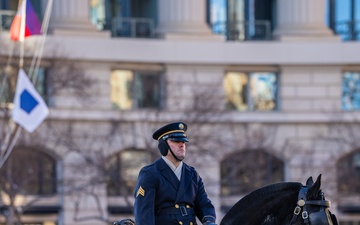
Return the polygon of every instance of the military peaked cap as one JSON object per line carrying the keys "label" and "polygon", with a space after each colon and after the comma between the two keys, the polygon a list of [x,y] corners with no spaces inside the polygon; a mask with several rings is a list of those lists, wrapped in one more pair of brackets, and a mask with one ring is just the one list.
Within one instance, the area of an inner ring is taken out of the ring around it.
{"label": "military peaked cap", "polygon": [[174,122],[176,123],[171,123],[164,126],[160,128],[154,132],[152,137],[156,140],[164,139],[165,140],[170,139],[168,140],[179,141],[188,142],[187,136],[185,132],[187,130],[187,126],[185,123],[181,122]]}

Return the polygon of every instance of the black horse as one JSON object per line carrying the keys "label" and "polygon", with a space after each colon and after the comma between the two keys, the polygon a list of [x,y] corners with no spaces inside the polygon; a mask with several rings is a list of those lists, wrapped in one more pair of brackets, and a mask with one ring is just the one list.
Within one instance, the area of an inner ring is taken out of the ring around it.
{"label": "black horse", "polygon": [[[314,184],[312,177],[309,177],[304,187],[301,183],[293,182],[285,182],[272,184],[256,190],[247,195],[236,203],[226,214],[219,225],[338,225],[335,215],[329,211],[330,201],[325,200],[324,194],[321,190],[321,176],[320,174]],[[135,225],[134,221],[130,219],[126,219],[114,223],[114,225]]]}
{"label": "black horse", "polygon": [[338,225],[337,220],[334,214],[329,211],[330,201],[325,200],[324,193],[320,190],[321,182],[321,173],[314,184],[312,177],[309,177],[304,187],[301,183],[293,182],[287,182],[272,184],[256,190],[247,195],[236,203],[226,214],[219,225]]}
{"label": "black horse", "polygon": [[114,222],[113,225],[135,225],[135,222],[131,219],[124,219],[117,222]]}

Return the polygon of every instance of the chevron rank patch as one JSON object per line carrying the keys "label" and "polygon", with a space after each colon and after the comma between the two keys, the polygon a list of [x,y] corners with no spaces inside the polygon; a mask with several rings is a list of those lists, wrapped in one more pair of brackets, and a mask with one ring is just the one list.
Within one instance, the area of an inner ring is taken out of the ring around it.
{"label": "chevron rank patch", "polygon": [[145,190],[140,186],[137,192],[136,197],[138,197],[140,195],[145,196]]}

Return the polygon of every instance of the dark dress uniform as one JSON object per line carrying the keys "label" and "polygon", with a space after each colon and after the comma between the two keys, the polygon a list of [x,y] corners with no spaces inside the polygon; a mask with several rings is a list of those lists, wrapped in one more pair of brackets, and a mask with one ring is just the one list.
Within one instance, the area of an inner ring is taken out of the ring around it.
{"label": "dark dress uniform", "polygon": [[135,198],[134,211],[136,225],[196,225],[196,216],[201,222],[209,221],[215,223],[215,210],[213,205],[209,199],[204,187],[203,181],[194,168],[183,163],[181,179],[179,181],[175,174],[161,157],[154,163],[145,167],[140,171],[137,184],[134,192]]}

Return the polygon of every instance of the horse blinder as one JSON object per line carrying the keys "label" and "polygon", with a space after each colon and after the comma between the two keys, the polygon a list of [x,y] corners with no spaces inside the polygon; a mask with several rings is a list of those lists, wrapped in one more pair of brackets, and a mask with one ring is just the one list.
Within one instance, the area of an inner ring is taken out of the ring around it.
{"label": "horse blinder", "polygon": [[309,215],[309,220],[311,225],[324,224],[333,225],[332,220],[330,216],[329,210],[327,209],[325,209],[325,211],[314,212],[310,214]]}
{"label": "horse blinder", "polygon": [[[305,201],[308,188],[304,187],[300,189],[298,199],[297,205],[294,210],[294,214],[292,220],[290,224],[294,224],[300,213],[303,220],[305,224],[310,225],[334,225],[332,221],[328,207],[330,207],[330,201],[324,199],[323,194],[321,192],[322,198],[321,200],[313,200]],[[319,206],[321,211],[308,213],[306,205],[310,205]]]}

